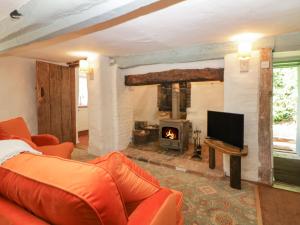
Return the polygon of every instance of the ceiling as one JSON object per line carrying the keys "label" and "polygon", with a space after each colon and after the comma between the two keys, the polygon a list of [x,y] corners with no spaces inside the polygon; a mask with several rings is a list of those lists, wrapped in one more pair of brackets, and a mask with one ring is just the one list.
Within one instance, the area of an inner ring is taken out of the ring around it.
{"label": "ceiling", "polygon": [[16,9],[18,9],[25,4],[31,0],[1,0],[0,15],[0,21],[6,17],[9,16],[10,12],[11,12]]}
{"label": "ceiling", "polygon": [[156,12],[140,17],[117,26],[72,40],[44,48],[37,49],[23,52],[17,55],[53,61],[64,62],[75,60],[83,56],[75,53],[84,51],[99,52],[105,55],[111,56],[130,55],[188,46],[196,44],[224,42],[228,42],[231,36],[243,32],[257,32],[267,36],[300,31],[300,0],[241,0],[237,1],[227,0],[187,0]]}
{"label": "ceiling", "polygon": [[[35,43],[48,41],[54,43],[54,38],[58,44],[61,40],[66,41],[90,33],[101,30],[101,26],[107,28],[109,24],[113,25],[113,21],[116,20],[114,24],[120,23],[126,19],[120,20],[128,14],[140,11],[145,8],[149,8],[155,5],[164,5],[160,2],[170,2],[173,4],[181,0],[93,0],[53,0],[49,1],[31,0],[17,9],[23,14],[23,18],[16,20],[11,19],[9,15],[9,11],[7,11],[7,15],[4,19],[0,20],[0,52],[3,53],[18,48],[30,45],[31,47]],[[2,8],[1,0],[0,7]]]}

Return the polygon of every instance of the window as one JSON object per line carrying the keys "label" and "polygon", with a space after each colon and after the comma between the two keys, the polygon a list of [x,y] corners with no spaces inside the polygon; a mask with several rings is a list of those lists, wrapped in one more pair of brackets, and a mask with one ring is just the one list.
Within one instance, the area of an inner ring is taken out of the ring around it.
{"label": "window", "polygon": [[79,83],[78,106],[81,107],[87,107],[88,105],[88,90],[87,77],[84,73],[83,75],[79,75]]}

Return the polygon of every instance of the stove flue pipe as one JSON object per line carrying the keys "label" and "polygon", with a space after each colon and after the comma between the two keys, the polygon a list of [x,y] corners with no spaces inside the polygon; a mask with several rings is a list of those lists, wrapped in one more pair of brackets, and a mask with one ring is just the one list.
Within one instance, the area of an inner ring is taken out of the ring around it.
{"label": "stove flue pipe", "polygon": [[180,119],[180,88],[179,83],[173,83],[172,86],[172,119]]}

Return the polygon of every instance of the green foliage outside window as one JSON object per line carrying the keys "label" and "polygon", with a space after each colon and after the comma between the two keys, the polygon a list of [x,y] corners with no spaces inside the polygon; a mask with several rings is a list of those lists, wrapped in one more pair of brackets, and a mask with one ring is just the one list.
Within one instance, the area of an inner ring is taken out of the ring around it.
{"label": "green foliage outside window", "polygon": [[273,119],[275,124],[292,122],[296,122],[297,108],[298,89],[297,84],[297,67],[291,67],[289,68],[274,68],[273,73]]}

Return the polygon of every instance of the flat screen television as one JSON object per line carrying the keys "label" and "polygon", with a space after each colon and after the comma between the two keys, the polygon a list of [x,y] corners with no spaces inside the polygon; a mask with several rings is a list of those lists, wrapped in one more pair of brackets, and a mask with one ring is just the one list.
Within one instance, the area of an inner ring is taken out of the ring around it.
{"label": "flat screen television", "polygon": [[232,145],[238,147],[242,149],[244,145],[244,115],[242,114],[229,113],[213,111],[208,111],[208,117],[207,136],[210,138],[216,139]]}

